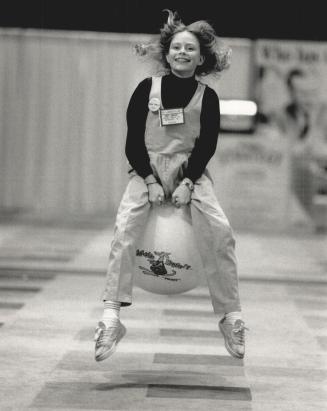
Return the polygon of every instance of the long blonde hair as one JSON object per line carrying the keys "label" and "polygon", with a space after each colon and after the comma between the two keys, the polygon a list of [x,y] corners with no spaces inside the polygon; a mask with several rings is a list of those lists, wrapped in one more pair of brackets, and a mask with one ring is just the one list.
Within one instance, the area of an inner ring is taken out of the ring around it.
{"label": "long blonde hair", "polygon": [[175,34],[185,31],[192,33],[199,41],[201,54],[204,58],[204,63],[196,68],[195,74],[202,76],[210,74],[216,74],[226,69],[230,66],[231,56],[231,49],[222,42],[217,36],[213,27],[206,21],[200,20],[186,26],[179,17],[178,13],[165,9],[168,13],[167,21],[160,30],[160,35],[155,38],[151,41],[147,43],[137,44],[135,48],[136,55],[147,57],[153,59],[161,64],[168,72],[170,67],[166,59],[169,50],[170,44]]}

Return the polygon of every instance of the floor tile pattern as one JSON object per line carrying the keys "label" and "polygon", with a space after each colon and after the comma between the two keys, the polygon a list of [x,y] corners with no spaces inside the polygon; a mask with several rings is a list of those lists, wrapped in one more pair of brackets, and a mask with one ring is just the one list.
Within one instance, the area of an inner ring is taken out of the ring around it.
{"label": "floor tile pattern", "polygon": [[[207,288],[203,284],[188,293],[171,296],[158,296],[134,287],[133,306],[122,309],[121,318],[128,331],[113,357],[101,363],[94,362],[93,332],[102,310],[101,297],[104,279],[109,228],[105,234],[100,226],[68,227],[44,224],[21,226],[7,224],[2,232],[0,223],[0,379],[0,411],[101,410],[166,411],[197,410],[310,411],[327,409],[327,283],[321,238],[258,237],[252,234],[238,234],[240,241],[240,289],[245,322],[250,330],[247,334],[246,356],[244,360],[233,359],[225,350],[223,339],[218,330],[218,320],[213,313]],[[28,236],[34,240],[27,246]]]}

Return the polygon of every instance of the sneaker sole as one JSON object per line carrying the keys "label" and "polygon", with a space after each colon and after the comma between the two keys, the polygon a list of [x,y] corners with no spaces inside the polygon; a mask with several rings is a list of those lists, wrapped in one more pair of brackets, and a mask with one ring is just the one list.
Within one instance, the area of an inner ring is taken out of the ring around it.
{"label": "sneaker sole", "polygon": [[114,354],[118,345],[118,344],[125,335],[127,330],[126,329],[124,325],[122,325],[121,329],[121,333],[118,335],[117,340],[113,345],[111,349],[107,351],[103,354],[99,356],[96,356],[95,359],[98,362],[102,361],[108,358]]}
{"label": "sneaker sole", "polygon": [[241,355],[232,350],[228,342],[228,340],[225,336],[223,329],[220,323],[219,324],[219,328],[221,332],[224,337],[224,341],[226,350],[230,353],[229,354],[235,358],[239,359],[243,359],[244,357],[244,355]]}

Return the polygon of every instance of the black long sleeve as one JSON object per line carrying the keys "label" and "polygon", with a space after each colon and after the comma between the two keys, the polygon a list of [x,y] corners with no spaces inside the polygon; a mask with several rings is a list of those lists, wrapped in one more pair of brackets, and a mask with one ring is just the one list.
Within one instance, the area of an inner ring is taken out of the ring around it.
{"label": "black long sleeve", "polygon": [[[127,111],[127,123],[128,129],[126,143],[126,155],[129,162],[138,174],[144,178],[152,173],[149,156],[144,142],[145,125],[148,112],[148,103],[152,82],[151,78],[147,78],[140,83],[135,90],[130,100]],[[201,115],[200,120],[200,134],[191,153],[185,175],[194,182],[202,175],[209,161],[215,152],[217,144],[220,123],[219,100],[215,91],[208,87],[206,87],[203,98]],[[171,74],[162,78],[162,100],[164,108],[186,107],[193,96],[197,86],[196,78],[181,79]]]}
{"label": "black long sleeve", "polygon": [[203,98],[203,100],[200,121],[201,126],[200,131],[200,136],[196,141],[188,162],[188,166],[183,176],[189,178],[194,182],[202,175],[208,163],[216,151],[220,126],[220,109],[218,96],[213,89],[206,87]]}
{"label": "black long sleeve", "polygon": [[125,150],[126,155],[129,162],[132,167],[141,177],[145,178],[152,173],[149,156],[145,144],[145,128],[148,111],[148,103],[152,82],[151,77],[142,81],[135,90],[130,100],[127,110],[127,134]]}

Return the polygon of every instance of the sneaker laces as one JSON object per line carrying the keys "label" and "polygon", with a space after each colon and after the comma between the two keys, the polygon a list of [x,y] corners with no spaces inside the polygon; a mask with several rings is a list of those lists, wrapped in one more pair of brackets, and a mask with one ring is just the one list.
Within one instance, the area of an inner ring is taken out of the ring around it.
{"label": "sneaker laces", "polygon": [[110,338],[111,330],[111,328],[107,328],[109,329],[102,329],[98,335],[99,335],[98,340],[98,345],[103,345],[107,343]]}
{"label": "sneaker laces", "polygon": [[97,345],[100,345],[108,343],[108,341],[112,335],[112,330],[113,330],[117,327],[115,326],[111,326],[107,328],[105,328],[100,325],[96,328],[94,340],[97,341]]}
{"label": "sneaker laces", "polygon": [[246,327],[245,326],[243,321],[236,321],[236,325],[232,330],[232,332],[234,336],[235,341],[237,344],[244,345],[245,341],[245,333],[246,329],[248,331],[250,330]]}

